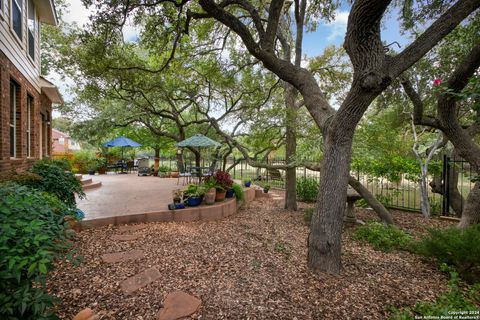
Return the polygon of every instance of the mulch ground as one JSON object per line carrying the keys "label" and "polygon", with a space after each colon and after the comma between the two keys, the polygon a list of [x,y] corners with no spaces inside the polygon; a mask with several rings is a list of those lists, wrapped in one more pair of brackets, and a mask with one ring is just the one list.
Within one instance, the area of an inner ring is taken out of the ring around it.
{"label": "mulch ground", "polygon": [[[70,319],[83,308],[90,307],[99,314],[101,319],[155,319],[164,298],[170,291],[181,290],[202,299],[202,306],[192,318],[199,319],[384,319],[388,317],[388,306],[414,305],[418,300],[432,300],[446,289],[447,278],[436,269],[435,264],[405,252],[382,253],[350,239],[353,228],[347,228],[343,235],[343,270],[340,276],[313,273],[306,268],[306,241],[309,230],[303,221],[302,213],[284,210],[282,200],[258,199],[233,216],[221,221],[197,223],[150,223],[147,228],[133,232],[141,237],[133,241],[112,241],[111,237],[119,232],[118,227],[110,226],[81,232],[77,235],[74,245],[76,252],[84,261],[78,266],[62,260],[49,276],[47,284],[50,292],[62,299],[57,311],[61,318]],[[426,232],[428,227],[444,227],[452,223],[433,219],[425,220],[419,214],[394,211],[395,220],[403,228],[416,235]],[[163,276],[154,282],[127,296],[120,289],[120,282],[155,265]],[[145,251],[145,258],[110,264],[102,263],[101,254],[130,250],[141,249]],[[371,210],[358,209],[358,217],[364,220],[377,219]]]}

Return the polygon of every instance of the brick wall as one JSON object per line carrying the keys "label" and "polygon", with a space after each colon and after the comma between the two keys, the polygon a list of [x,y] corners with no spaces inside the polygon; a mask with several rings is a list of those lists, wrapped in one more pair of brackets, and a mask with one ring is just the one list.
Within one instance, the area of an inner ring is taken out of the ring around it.
{"label": "brick wall", "polygon": [[[0,172],[10,171],[13,168],[20,171],[28,168],[36,160],[40,159],[40,141],[41,113],[43,113],[48,120],[51,121],[51,101],[44,94],[40,94],[16,68],[6,57],[0,50]],[[19,113],[17,117],[17,147],[16,156],[13,160],[10,156],[10,84],[12,80],[19,85],[19,91],[16,98]],[[33,107],[31,115],[31,157],[27,158],[27,96],[33,97]],[[51,151],[51,131],[47,136],[47,146]],[[48,150],[48,154],[52,153]]]}

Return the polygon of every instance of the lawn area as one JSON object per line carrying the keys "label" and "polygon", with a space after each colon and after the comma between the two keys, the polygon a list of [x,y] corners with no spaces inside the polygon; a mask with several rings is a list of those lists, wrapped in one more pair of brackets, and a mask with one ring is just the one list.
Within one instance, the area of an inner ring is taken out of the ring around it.
{"label": "lawn area", "polygon": [[[339,276],[315,275],[307,269],[306,262],[308,229],[300,212],[284,210],[282,198],[261,198],[249,204],[235,215],[221,221],[184,223],[149,223],[142,229],[126,231],[120,227],[111,226],[83,231],[77,234],[74,244],[77,254],[84,258],[78,267],[66,261],[59,261],[56,268],[48,275],[47,285],[50,292],[62,299],[56,310],[61,319],[70,319],[83,308],[90,307],[104,319],[155,319],[166,295],[174,290],[181,290],[202,300],[202,306],[191,318],[199,319],[384,319],[388,317],[388,306],[414,305],[417,300],[432,300],[446,290],[447,278],[433,264],[413,254],[397,251],[390,253],[380,252],[350,239],[354,228],[347,228],[343,234],[343,271]],[[426,221],[416,214],[394,211],[397,224],[414,235],[423,234],[429,226],[446,227],[450,223],[434,219]],[[128,295],[121,291],[122,281],[155,266],[161,274],[158,279]],[[144,257],[116,263],[104,263],[102,254],[134,250],[143,250]],[[118,234],[136,234],[138,238],[129,242],[110,239]],[[364,220],[377,219],[370,210],[357,209],[358,217]]]}

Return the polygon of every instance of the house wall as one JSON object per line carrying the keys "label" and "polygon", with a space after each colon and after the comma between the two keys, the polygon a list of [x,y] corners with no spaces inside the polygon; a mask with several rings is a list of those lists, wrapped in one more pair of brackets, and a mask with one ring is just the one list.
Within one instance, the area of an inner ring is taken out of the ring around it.
{"label": "house wall", "polygon": [[[0,90],[1,94],[0,103],[0,173],[9,171],[13,168],[20,171],[28,168],[34,161],[51,154],[51,128],[46,121],[51,121],[52,103],[45,95],[38,92],[35,87],[16,67],[1,50],[0,52]],[[20,107],[20,123],[17,132],[17,154],[15,158],[10,158],[10,80],[15,81],[20,87],[19,96],[17,101]],[[31,157],[27,157],[27,94],[33,98],[32,123],[32,144]],[[47,141],[42,148],[40,144],[40,131],[42,127],[47,129]],[[45,120],[42,125],[42,113]]]}
{"label": "house wall", "polygon": [[21,42],[17,37],[11,26],[11,2],[15,0],[2,0],[3,8],[0,8],[0,50],[32,85],[33,89],[40,93],[40,85],[39,81],[40,71],[40,23],[37,23],[37,29],[34,36],[35,49],[34,60],[28,55],[28,42],[27,13],[28,1],[24,0],[18,0],[23,2],[22,20],[23,18],[23,27],[22,31],[23,35]]}

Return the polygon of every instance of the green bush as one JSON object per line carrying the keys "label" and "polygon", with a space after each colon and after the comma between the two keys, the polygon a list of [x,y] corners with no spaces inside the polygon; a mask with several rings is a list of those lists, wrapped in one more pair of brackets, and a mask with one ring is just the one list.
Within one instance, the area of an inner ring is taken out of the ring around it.
{"label": "green bush", "polygon": [[74,153],[74,156],[72,160],[72,166],[81,173],[88,173],[89,170],[96,169],[99,164],[99,160],[97,160],[97,157],[95,151],[89,150],[79,150]]}
{"label": "green bush", "polygon": [[480,281],[480,225],[476,224],[468,227],[463,230],[453,227],[447,229],[437,230],[433,229],[429,230],[429,234],[418,242],[414,244],[413,248],[416,253],[429,257],[435,257],[440,263],[444,263],[455,268],[464,279],[469,282],[473,282]]}
{"label": "green bush", "polygon": [[72,166],[68,159],[50,159],[46,158],[38,161],[37,162],[53,165],[59,167],[65,171],[70,171],[72,170]]}
{"label": "green bush", "polygon": [[392,314],[389,319],[392,320],[404,320],[417,319],[420,317],[424,318],[428,316],[439,318],[443,316],[447,319],[447,317],[451,317],[453,312],[458,312],[479,311],[475,304],[479,302],[480,292],[480,286],[473,286],[467,291],[460,289],[458,274],[446,265],[443,265],[442,270],[451,272],[450,273],[449,289],[447,293],[441,295],[433,302],[418,302],[415,306],[402,309],[390,308]]}
{"label": "green bush", "polygon": [[369,243],[377,250],[389,252],[395,249],[407,249],[411,245],[412,237],[397,227],[392,225],[387,225],[376,222],[370,222],[362,226],[358,227],[353,235],[353,239]]}
{"label": "green bush", "polygon": [[27,185],[32,186],[41,182],[42,178],[38,175],[29,171],[17,172],[13,169],[11,172],[0,174],[0,183],[10,182],[14,182],[19,184],[22,185]]}
{"label": "green bush", "polygon": [[234,190],[235,197],[240,201],[243,201],[245,198],[245,196],[243,188],[240,184],[235,183],[232,185],[232,189]]}
{"label": "green bush", "polygon": [[312,202],[316,201],[317,195],[318,197],[319,187],[319,183],[316,179],[312,178],[300,177],[302,178],[297,179],[297,186],[296,190],[297,196],[300,201],[308,202]]}
{"label": "green bush", "polygon": [[5,183],[0,186],[0,319],[52,319],[56,318],[49,309],[54,304],[54,298],[48,295],[45,290],[45,275],[53,266],[54,259],[66,248],[65,225],[63,221],[64,215],[70,212],[66,205],[60,201],[53,195],[13,183]]}
{"label": "green bush", "polygon": [[305,208],[303,211],[304,222],[309,226],[310,226],[314,211],[314,208]]}
{"label": "green bush", "polygon": [[66,171],[60,166],[50,161],[44,161],[43,160],[35,162],[30,171],[40,176],[42,179],[33,184],[34,187],[42,191],[48,192],[53,194],[70,207],[75,207],[75,193],[82,199],[85,195],[81,183],[74,175],[73,173]]}

